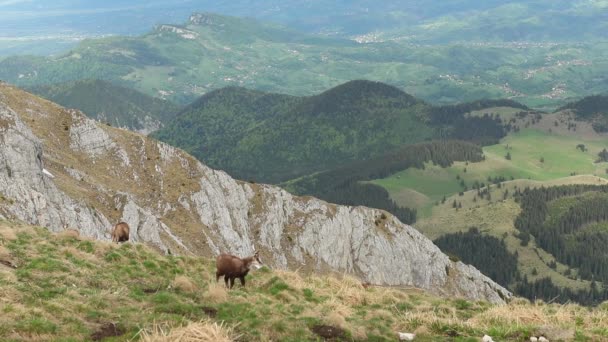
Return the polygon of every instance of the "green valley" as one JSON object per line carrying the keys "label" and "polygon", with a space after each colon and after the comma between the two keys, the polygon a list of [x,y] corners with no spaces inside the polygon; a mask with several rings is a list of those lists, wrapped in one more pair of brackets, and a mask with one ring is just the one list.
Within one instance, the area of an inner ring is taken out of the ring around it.
{"label": "green valley", "polygon": [[[604,218],[591,219],[590,224],[568,235],[556,234],[565,240],[548,240],[548,233],[536,231],[532,233],[517,225],[518,216],[522,215],[522,207],[526,189],[559,189],[565,185],[585,184],[590,187],[608,184],[607,176],[608,162],[598,162],[598,155],[608,144],[604,133],[595,131],[592,121],[579,121],[576,113],[566,110],[551,114],[519,115],[520,111],[501,108],[481,110],[498,115],[513,125],[514,130],[496,144],[483,147],[484,160],[476,162],[457,161],[448,168],[428,163],[422,168],[410,168],[397,172],[386,178],[370,181],[385,188],[397,205],[418,209],[418,219],[414,226],[432,239],[446,239],[442,248],[466,246],[466,239],[474,239],[474,235],[458,235],[474,227],[484,236],[497,238],[505,243],[506,250],[516,256],[518,275],[507,282],[518,293],[526,296],[557,297],[561,300],[590,300],[588,295],[578,296],[575,291],[587,291],[593,286],[599,287],[598,296],[602,296],[600,282],[592,285],[591,278],[598,280],[604,276],[600,268],[585,263],[594,259],[557,254],[555,244],[559,243],[565,251],[588,250],[590,245],[581,246],[591,235],[594,241],[604,241]],[[604,188],[591,188],[587,195],[567,196],[548,204],[549,208],[547,222],[560,222],[562,214],[582,209],[574,205],[589,198],[583,208],[592,208],[603,203],[605,197],[592,196],[593,192]],[[472,256],[467,260],[482,269],[487,257],[476,258]],[[468,253],[466,248],[451,250],[452,254]],[[532,210],[535,216],[539,209],[535,205]],[[479,111],[468,115],[479,115]]]}
{"label": "green valley", "polygon": [[66,53],[53,57],[14,56],[0,60],[0,79],[22,86],[46,85],[84,79],[102,79],[133,88],[152,96],[164,98],[183,105],[208,92],[227,86],[242,86],[253,89],[301,96],[315,94],[353,79],[365,79],[387,82],[427,101],[437,104],[454,103],[489,98],[511,98],[536,108],[557,108],[571,99],[608,91],[608,82],[603,72],[608,66],[607,43],[600,41],[574,43],[545,41],[536,43],[489,40],[480,42],[449,42],[438,44],[397,39],[363,41],[297,32],[293,29],[257,21],[211,14],[194,14],[184,25],[159,25],[150,33],[137,37],[114,37],[86,40]]}
{"label": "green valley", "polygon": [[[385,187],[397,203],[421,209],[428,215],[431,207],[445,196],[450,196],[483,184],[516,179],[527,179],[541,181],[553,180],[574,175],[588,174],[606,178],[607,162],[596,163],[600,151],[608,146],[608,144],[602,134],[596,133],[588,123],[576,121],[566,114],[545,114],[535,125],[525,119],[518,123],[524,126],[528,124],[529,128],[524,128],[503,138],[499,144],[483,147],[484,161],[475,163],[457,162],[452,166],[445,168],[429,165],[423,169],[407,169],[383,179],[375,180],[371,183]],[[411,192],[417,193],[417,203],[408,203]],[[567,125],[576,125],[577,130],[567,131]]]}

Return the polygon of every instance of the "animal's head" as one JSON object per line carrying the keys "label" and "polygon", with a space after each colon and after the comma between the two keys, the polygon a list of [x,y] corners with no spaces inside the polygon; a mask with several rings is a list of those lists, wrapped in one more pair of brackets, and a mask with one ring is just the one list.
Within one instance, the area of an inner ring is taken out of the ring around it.
{"label": "animal's head", "polygon": [[248,270],[252,265],[254,268],[255,269],[260,269],[263,264],[262,262],[258,251],[255,251],[253,255],[248,259],[250,260],[247,266]]}
{"label": "animal's head", "polygon": [[254,255],[253,256],[255,261],[259,263],[259,264],[263,264],[260,258],[259,251],[255,251]]}

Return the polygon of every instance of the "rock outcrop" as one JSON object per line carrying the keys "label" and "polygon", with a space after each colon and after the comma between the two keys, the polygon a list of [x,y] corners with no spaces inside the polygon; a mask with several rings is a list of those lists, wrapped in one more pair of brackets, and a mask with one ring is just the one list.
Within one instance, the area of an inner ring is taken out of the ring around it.
{"label": "rock outcrop", "polygon": [[206,13],[193,13],[189,18],[189,24],[194,25],[208,26],[212,26],[215,25],[214,15]]}
{"label": "rock outcrop", "polygon": [[374,209],[333,205],[311,197],[296,197],[277,187],[234,180],[224,172],[210,169],[182,151],[135,133],[96,123],[77,111],[65,109],[5,84],[0,85],[0,212],[6,219],[18,219],[57,231],[68,227],[77,229],[84,235],[107,240],[111,224],[124,219],[131,227],[131,240],[156,245],[160,250],[210,256],[223,251],[245,256],[256,249],[271,267],[300,269],[304,271],[351,273],[372,284],[417,287],[439,294],[502,302],[512,294],[475,269],[459,262],[453,262],[429,240],[413,228],[402,223],[388,213]]}

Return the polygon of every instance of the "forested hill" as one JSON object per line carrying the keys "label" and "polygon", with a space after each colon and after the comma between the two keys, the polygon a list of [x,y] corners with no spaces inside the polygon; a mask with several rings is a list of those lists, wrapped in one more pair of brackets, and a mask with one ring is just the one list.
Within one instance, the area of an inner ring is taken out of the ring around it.
{"label": "forested hill", "polygon": [[480,101],[445,107],[434,107],[392,86],[378,82],[358,80],[345,83],[314,96],[302,97],[266,93],[235,87],[226,88],[206,94],[187,107],[162,129],[152,134],[155,138],[184,149],[209,165],[226,171],[236,177],[263,182],[278,183],[316,172],[332,169],[347,163],[379,157],[400,150],[403,146],[436,139],[454,139],[484,144],[497,142],[506,132],[507,126],[497,118],[486,116],[465,116],[468,112],[498,106],[512,106],[518,109],[527,108],[513,101],[497,100]]}
{"label": "forested hill", "polygon": [[573,111],[579,120],[588,121],[592,123],[595,130],[599,132],[604,132],[608,131],[608,94],[604,95],[595,95],[586,97],[578,101],[572,102],[560,108],[558,111],[568,109]]}
{"label": "forested hill", "polygon": [[433,137],[433,129],[426,122],[430,106],[418,100],[396,88],[382,83],[366,81],[352,81],[315,96],[301,97],[262,93],[241,88],[227,88],[209,93],[188,107],[164,128],[155,133],[154,137],[184,149],[214,167],[223,169],[238,177],[268,182],[278,182],[320,170],[331,168],[344,162],[377,156],[403,145],[422,141]]}
{"label": "forested hill", "polygon": [[68,82],[47,86],[40,86],[29,89],[40,96],[69,108],[79,109],[90,117],[117,127],[122,127],[141,132],[146,133],[156,130],[179,110],[179,106],[168,101],[152,97],[129,88],[122,87],[106,81],[98,80],[83,80],[79,81]]}

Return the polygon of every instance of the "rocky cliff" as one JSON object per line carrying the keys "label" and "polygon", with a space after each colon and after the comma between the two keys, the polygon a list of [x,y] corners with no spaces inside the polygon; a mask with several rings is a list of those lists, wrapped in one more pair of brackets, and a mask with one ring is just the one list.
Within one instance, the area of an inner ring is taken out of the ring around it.
{"label": "rocky cliff", "polygon": [[108,240],[111,223],[123,220],[130,224],[132,240],[151,244],[163,251],[182,254],[213,255],[224,251],[246,256],[255,249],[260,251],[264,262],[272,267],[298,269],[308,272],[328,272],[351,273],[372,284],[418,287],[439,294],[501,302],[511,294],[472,267],[452,261],[418,231],[400,222],[390,214],[370,208],[338,206],[308,197],[296,197],[277,187],[234,180],[224,172],[210,169],[182,151],[135,133],[103,125],[88,118],[78,111],[66,109],[6,84],[0,84],[0,213],[6,219],[18,219],[56,231],[69,227],[77,229],[84,235]]}

